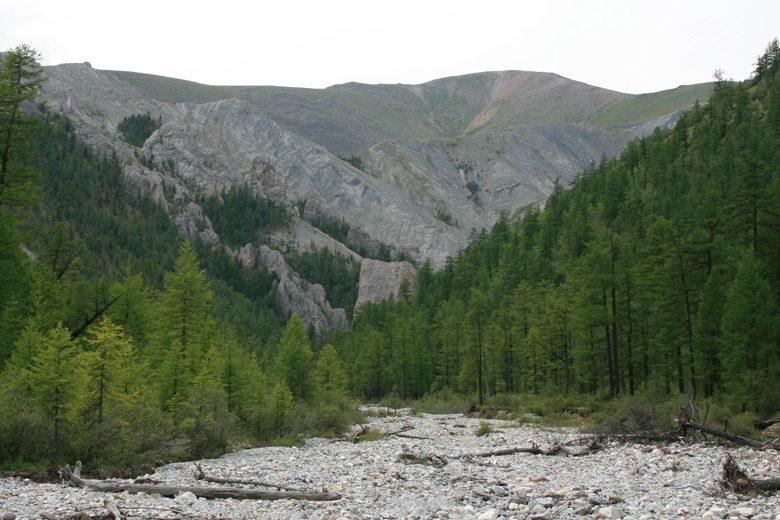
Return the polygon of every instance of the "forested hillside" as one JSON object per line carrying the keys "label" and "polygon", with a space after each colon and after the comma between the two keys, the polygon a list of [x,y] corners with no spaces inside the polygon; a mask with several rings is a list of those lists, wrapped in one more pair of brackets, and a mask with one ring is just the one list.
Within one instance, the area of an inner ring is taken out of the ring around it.
{"label": "forested hillside", "polygon": [[[242,264],[224,249],[184,242],[169,214],[151,200],[128,194],[117,158],[98,156],[78,141],[69,120],[44,112],[27,115],[43,78],[34,63],[38,53],[23,45],[5,55],[0,67],[0,126],[3,135],[0,186],[0,396],[0,468],[80,459],[108,468],[146,461],[189,458],[219,453],[240,442],[298,442],[300,435],[343,431],[354,419],[355,407],[346,397],[340,363],[332,347],[313,349],[300,318],[283,315],[274,288],[274,275],[262,269],[244,270]],[[202,201],[211,210],[216,226],[250,222],[249,228],[232,227],[224,232],[225,243],[238,246],[262,241],[265,230],[286,223],[284,211],[249,196],[244,189]],[[318,254],[330,262],[329,271],[338,271],[339,261],[325,250]],[[302,268],[314,260],[298,255]],[[139,125],[129,120],[128,135]]]}
{"label": "forested hillside", "polygon": [[764,414],[777,412],[780,383],[780,90],[778,43],[776,39],[760,59],[754,77],[744,82],[729,81],[719,75],[708,104],[696,104],[672,129],[632,142],[620,157],[594,164],[575,179],[569,191],[559,184],[543,209],[529,210],[521,221],[500,220],[491,231],[475,232],[470,245],[434,274],[427,265],[421,269],[414,294],[400,294],[397,302],[362,307],[352,331],[333,341],[347,365],[351,390],[364,399],[378,399],[391,394],[410,399],[441,390],[475,394],[480,404],[496,394],[523,394],[616,396],[650,390],[668,394],[682,392],[729,402],[736,412],[743,409]]}

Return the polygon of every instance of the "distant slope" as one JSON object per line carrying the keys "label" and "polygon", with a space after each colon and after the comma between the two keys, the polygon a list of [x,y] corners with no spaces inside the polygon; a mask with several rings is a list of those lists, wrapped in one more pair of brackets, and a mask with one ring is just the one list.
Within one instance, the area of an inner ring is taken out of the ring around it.
{"label": "distant slope", "polygon": [[604,106],[591,115],[586,122],[591,125],[600,126],[627,124],[652,118],[660,117],[670,113],[669,108],[674,107],[678,110],[692,106],[698,100],[700,104],[705,104],[708,100],[713,86],[712,82],[693,85],[681,86],[674,89],[648,94],[634,95]]}
{"label": "distant slope", "polygon": [[168,102],[208,102],[235,96],[251,102],[272,119],[288,129],[325,147],[334,154],[345,156],[353,155],[387,139],[410,138],[450,139],[477,133],[503,131],[526,125],[584,124],[598,126],[630,124],[674,113],[693,104],[697,98],[704,103],[713,87],[710,83],[683,87],[654,94],[630,95],[599,88],[549,73],[518,71],[478,73],[439,79],[419,85],[371,85],[351,83],[318,89],[260,86],[211,87],[190,82],[143,74],[114,72],[119,77],[156,99]]}
{"label": "distant slope", "polygon": [[155,99],[165,102],[186,102],[199,103],[212,102],[233,97],[230,90],[220,87],[210,86],[190,81],[142,73],[119,71],[104,71],[115,75]]}

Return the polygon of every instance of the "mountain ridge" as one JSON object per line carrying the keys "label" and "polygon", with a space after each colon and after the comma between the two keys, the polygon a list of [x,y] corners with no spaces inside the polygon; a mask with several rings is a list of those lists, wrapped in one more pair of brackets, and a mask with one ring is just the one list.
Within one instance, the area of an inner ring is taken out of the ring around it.
{"label": "mountain ridge", "polygon": [[[633,118],[659,106],[681,106],[692,96],[706,91],[705,87],[690,89],[678,97],[668,93],[652,104],[653,96],[637,98],[578,83],[551,73],[505,72],[446,78],[416,86],[348,84],[320,90],[267,87],[211,87],[154,76],[100,71],[85,63],[46,67],[49,78],[40,97],[49,110],[71,118],[80,140],[102,154],[115,154],[124,164],[124,181],[134,193],[151,197],[175,219],[183,219],[192,230],[200,224],[185,215],[197,213],[190,207],[197,194],[217,193],[236,185],[248,185],[253,193],[285,208],[293,220],[288,230],[272,240],[307,248],[296,236],[300,219],[323,219],[348,224],[362,243],[386,249],[392,258],[412,258],[421,263],[429,259],[434,270],[442,267],[482,228],[490,229],[503,213],[515,218],[532,206],[542,207],[558,181],[565,186],[592,163],[619,154],[632,139],[672,125],[685,106],[657,118],[625,124],[596,126],[587,123],[587,117],[616,117],[609,104]],[[118,128],[123,119],[144,113],[160,124],[139,149],[124,142]],[[338,157],[344,148],[361,160],[358,169]],[[183,98],[208,100],[200,103],[157,99],[150,92]],[[220,239],[210,229],[209,240],[216,248]],[[637,108],[630,100],[640,100],[645,104]],[[398,293],[392,286],[382,294]],[[303,201],[304,215],[297,209]]]}
{"label": "mountain ridge", "polygon": [[320,89],[268,86],[210,86],[164,77],[117,71],[110,72],[156,99],[167,102],[197,102],[203,99],[214,101],[231,96],[242,98],[257,106],[274,121],[298,134],[322,145],[336,155],[351,156],[387,139],[408,138],[432,138],[447,139],[481,132],[502,130],[528,124],[585,124],[600,126],[635,123],[675,112],[693,105],[695,100],[709,95],[713,83],[684,86],[656,93],[642,94],[626,94],[578,82],[553,73],[525,71],[490,71],[436,79],[418,85],[345,83]]}

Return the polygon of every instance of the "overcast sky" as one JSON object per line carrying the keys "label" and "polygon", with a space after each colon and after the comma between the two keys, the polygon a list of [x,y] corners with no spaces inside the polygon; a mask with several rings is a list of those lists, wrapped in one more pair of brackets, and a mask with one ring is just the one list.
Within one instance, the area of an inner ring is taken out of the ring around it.
{"label": "overcast sky", "polygon": [[482,71],[521,70],[553,72],[578,81],[626,93],[654,92],[688,84],[711,81],[714,70],[723,69],[726,78],[746,79],[769,42],[780,35],[780,0],[638,0],[471,0],[396,0],[385,2],[366,0],[222,0],[213,2],[156,0],[134,0],[120,3],[107,0],[10,0],[0,3],[0,51],[25,42],[43,54],[43,65],[88,61],[97,69],[136,71],[179,78],[214,85],[271,85],[320,88],[345,82],[418,84],[438,78]]}

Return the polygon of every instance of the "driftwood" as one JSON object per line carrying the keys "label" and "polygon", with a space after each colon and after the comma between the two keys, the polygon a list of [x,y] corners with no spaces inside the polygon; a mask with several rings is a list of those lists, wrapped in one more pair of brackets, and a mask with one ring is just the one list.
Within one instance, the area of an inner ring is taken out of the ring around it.
{"label": "driftwood", "polygon": [[542,455],[549,456],[562,454],[569,456],[582,456],[594,453],[603,449],[598,439],[592,439],[590,443],[584,450],[576,452],[572,452],[562,445],[556,444],[546,450],[534,445],[530,447],[517,447],[475,454],[462,455],[458,458],[465,458],[478,457],[485,458],[489,457],[510,455],[518,453],[527,453],[537,455]]}
{"label": "driftwood", "polygon": [[[405,426],[398,430],[390,432],[381,432],[382,437],[387,437],[394,436],[404,438],[422,440],[429,440],[430,437],[417,436],[404,433],[405,432],[413,429],[413,426]],[[361,425],[359,430],[348,437],[335,440],[346,441],[353,443],[357,443],[360,438],[372,432],[372,428],[367,425]]]}
{"label": "driftwood", "polygon": [[401,429],[393,432],[389,432],[384,434],[386,436],[395,436],[403,438],[415,439],[422,440],[430,440],[430,437],[416,436],[410,434],[402,433],[413,429],[413,426],[405,426]]}
{"label": "driftwood", "polygon": [[192,471],[197,480],[202,480],[206,482],[225,484],[232,484],[251,485],[263,487],[271,487],[292,492],[309,492],[299,488],[287,487],[279,484],[250,479],[235,479],[216,477],[207,476],[204,472],[200,464],[196,464],[197,472]]}
{"label": "driftwood", "polygon": [[63,480],[77,487],[97,491],[117,493],[127,491],[131,493],[140,493],[157,494],[174,497],[182,493],[190,492],[199,497],[214,499],[222,499],[226,498],[237,499],[272,500],[286,499],[316,501],[332,501],[341,499],[341,495],[327,492],[299,491],[271,491],[229,487],[185,486],[179,486],[159,484],[141,484],[123,483],[86,479],[82,478],[67,465],[59,470]]}
{"label": "driftwood", "polygon": [[732,442],[748,446],[758,449],[769,449],[780,450],[780,444],[774,443],[762,442],[751,439],[732,433],[689,421],[680,424],[683,433],[689,428],[721,438],[728,440]]}
{"label": "driftwood", "polygon": [[756,422],[756,427],[760,429],[765,429],[775,424],[780,423],[780,417],[774,417],[776,418],[765,420],[763,420]]}
{"label": "driftwood", "polygon": [[722,473],[722,477],[719,483],[720,489],[724,492],[734,492],[742,494],[763,493],[769,493],[780,490],[780,479],[753,479],[746,475],[738,465],[731,455],[727,455],[726,461],[724,463]]}

